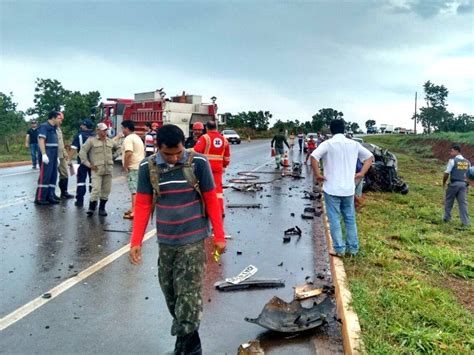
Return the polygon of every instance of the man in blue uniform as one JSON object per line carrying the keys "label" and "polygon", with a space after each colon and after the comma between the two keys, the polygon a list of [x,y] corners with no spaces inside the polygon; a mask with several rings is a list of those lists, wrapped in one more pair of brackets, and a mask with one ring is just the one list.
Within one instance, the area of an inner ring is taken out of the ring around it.
{"label": "man in blue uniform", "polygon": [[444,188],[449,177],[450,177],[450,182],[446,190],[445,203],[445,210],[443,220],[447,223],[451,218],[451,212],[455,199],[458,201],[459,213],[462,224],[467,227],[470,223],[467,207],[467,193],[468,185],[466,175],[470,166],[470,162],[461,155],[461,147],[457,144],[453,144],[450,153],[451,158],[449,161],[443,176],[443,188]]}
{"label": "man in blue uniform", "polygon": [[39,156],[40,171],[35,199],[35,203],[39,205],[58,204],[59,202],[55,195],[55,191],[58,172],[58,137],[56,129],[60,113],[57,111],[51,111],[48,116],[48,121],[40,125],[38,132],[38,143],[41,155]]}
{"label": "man in blue uniform", "polygon": [[38,154],[38,130],[37,121],[33,119],[33,120],[30,121],[31,125],[31,127],[27,132],[25,140],[25,147],[30,149],[31,156],[32,160],[32,167],[33,169],[37,169]]}
{"label": "man in blue uniform", "polygon": [[81,131],[75,136],[68,153],[70,161],[75,152],[78,154],[77,161],[79,165],[80,163],[77,173],[77,182],[76,197],[75,206],[82,207],[84,202],[84,198],[86,191],[86,181],[89,176],[89,191],[91,191],[91,169],[81,163],[79,156],[80,149],[84,145],[88,138],[95,135],[94,131],[92,130],[93,126],[93,121],[87,118],[82,123],[80,127]]}

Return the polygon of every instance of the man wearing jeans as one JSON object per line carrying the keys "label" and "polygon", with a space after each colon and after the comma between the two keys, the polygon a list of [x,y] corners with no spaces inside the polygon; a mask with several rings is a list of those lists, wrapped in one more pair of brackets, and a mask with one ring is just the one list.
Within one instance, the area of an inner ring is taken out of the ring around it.
{"label": "man wearing jeans", "polygon": [[33,169],[37,169],[38,154],[39,149],[38,146],[38,128],[37,121],[35,120],[31,120],[30,123],[31,123],[31,127],[27,132],[25,140],[25,147],[30,149],[31,156],[32,162],[32,167]]}
{"label": "man wearing jeans", "polygon": [[[316,181],[323,183],[323,189],[326,209],[329,221],[334,250],[329,253],[334,256],[343,256],[346,251],[351,255],[356,255],[359,248],[354,203],[355,181],[363,177],[370,167],[373,161],[373,154],[357,142],[344,136],[344,121],[341,119],[330,122],[330,129],[333,137],[321,143],[311,155],[311,162]],[[344,244],[340,221],[341,215],[344,221],[346,229],[346,240]],[[354,173],[358,158],[364,162],[360,172]],[[323,160],[324,176],[321,172],[319,161]]]}

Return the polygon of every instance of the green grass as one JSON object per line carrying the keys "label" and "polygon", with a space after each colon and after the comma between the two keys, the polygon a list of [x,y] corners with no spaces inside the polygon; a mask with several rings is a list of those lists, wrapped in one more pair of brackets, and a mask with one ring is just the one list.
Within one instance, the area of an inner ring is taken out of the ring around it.
{"label": "green grass", "polygon": [[[444,163],[434,159],[424,147],[406,143],[411,137],[395,135],[391,137],[365,137],[365,140],[395,152],[399,161],[399,173],[410,186],[410,192],[406,195],[386,193],[367,193],[366,208],[357,216],[361,247],[360,257],[345,260],[345,265],[353,298],[353,305],[359,316],[364,344],[369,354],[401,354],[444,353],[461,354],[474,353],[474,316],[463,304],[469,301],[468,295],[474,289],[474,228],[462,229],[456,206],[453,210],[453,220],[449,223],[442,223],[444,189],[441,185]],[[474,209],[472,188],[468,200],[471,219]]]}
{"label": "green grass", "polygon": [[30,150],[24,146],[25,136],[23,135],[19,135],[12,137],[8,140],[9,151],[7,150],[7,146],[3,138],[0,142],[0,163],[11,162],[24,161],[31,160]]}

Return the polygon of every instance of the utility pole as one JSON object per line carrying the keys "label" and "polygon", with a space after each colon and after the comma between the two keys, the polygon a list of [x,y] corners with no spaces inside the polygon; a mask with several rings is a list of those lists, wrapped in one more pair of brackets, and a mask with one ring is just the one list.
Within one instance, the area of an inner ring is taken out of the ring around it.
{"label": "utility pole", "polygon": [[416,126],[417,120],[417,92],[415,92],[415,104],[414,121],[414,133],[416,136],[417,132]]}

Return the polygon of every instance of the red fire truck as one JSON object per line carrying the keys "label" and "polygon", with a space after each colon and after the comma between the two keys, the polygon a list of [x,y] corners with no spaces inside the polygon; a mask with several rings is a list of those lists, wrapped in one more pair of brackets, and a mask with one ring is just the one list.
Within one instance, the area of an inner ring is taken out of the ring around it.
{"label": "red fire truck", "polygon": [[114,136],[121,131],[121,122],[124,120],[130,120],[134,121],[137,134],[143,135],[146,130],[145,122],[157,122],[160,127],[165,124],[174,124],[180,127],[183,131],[186,137],[189,136],[193,123],[198,121],[203,123],[220,118],[217,113],[216,97],[211,97],[212,103],[202,103],[202,96],[196,95],[188,95],[183,91],[182,95],[174,96],[170,98],[166,98],[166,94],[162,89],[150,92],[137,93],[133,99],[108,98],[106,102],[101,103],[101,112],[102,122],[106,123],[110,129],[111,136]]}

